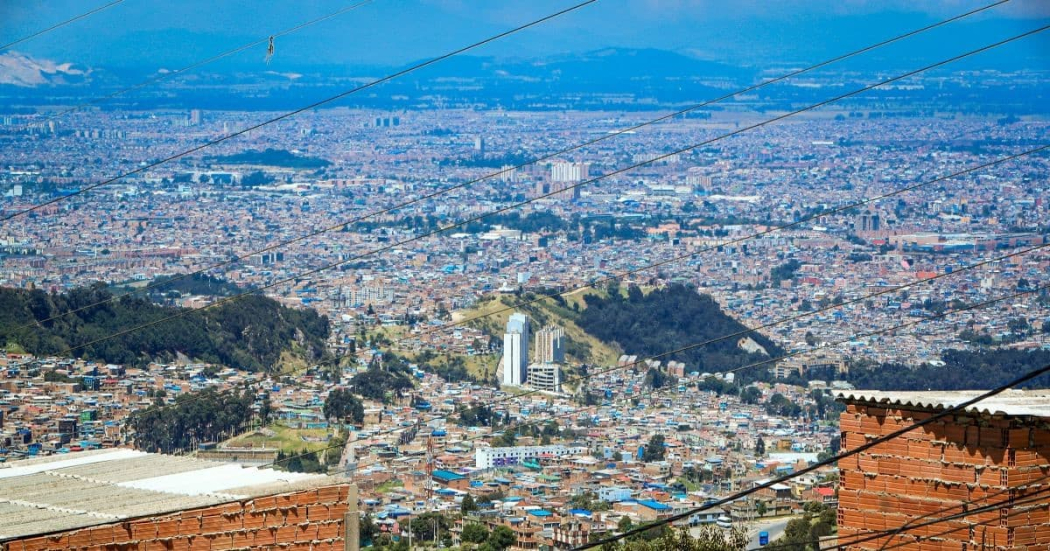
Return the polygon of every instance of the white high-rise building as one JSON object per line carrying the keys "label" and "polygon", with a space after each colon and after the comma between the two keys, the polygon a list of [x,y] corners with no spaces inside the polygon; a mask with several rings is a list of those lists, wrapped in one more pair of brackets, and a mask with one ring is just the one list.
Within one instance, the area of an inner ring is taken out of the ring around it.
{"label": "white high-rise building", "polygon": [[546,363],[560,363],[564,362],[564,338],[565,334],[564,329],[554,325],[548,325],[536,333],[534,346],[535,350],[535,363],[541,364]]}
{"label": "white high-rise building", "polygon": [[527,378],[529,334],[529,319],[527,315],[520,313],[514,313],[509,318],[504,339],[503,366],[503,384],[517,386],[524,384]]}
{"label": "white high-rise building", "polygon": [[580,182],[589,178],[589,163],[576,163],[561,161],[557,161],[550,164],[551,176],[551,181],[556,182],[571,183]]}

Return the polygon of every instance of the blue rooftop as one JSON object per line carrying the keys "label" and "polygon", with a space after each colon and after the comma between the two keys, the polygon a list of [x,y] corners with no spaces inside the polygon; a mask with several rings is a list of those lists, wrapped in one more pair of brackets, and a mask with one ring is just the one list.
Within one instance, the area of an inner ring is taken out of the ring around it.
{"label": "blue rooftop", "polygon": [[667,511],[671,509],[671,507],[665,504],[652,500],[642,500],[637,502],[641,505],[656,511]]}
{"label": "blue rooftop", "polygon": [[549,511],[541,509],[532,510],[528,511],[528,514],[538,517],[549,517],[553,514]]}
{"label": "blue rooftop", "polygon": [[446,482],[461,480],[465,478],[464,476],[450,471],[444,470],[435,470],[433,473],[434,478]]}

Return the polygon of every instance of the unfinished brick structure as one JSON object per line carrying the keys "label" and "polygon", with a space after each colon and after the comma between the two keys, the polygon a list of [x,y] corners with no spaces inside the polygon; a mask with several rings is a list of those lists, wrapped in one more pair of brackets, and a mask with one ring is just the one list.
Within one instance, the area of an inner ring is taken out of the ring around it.
{"label": "unfinished brick structure", "polygon": [[[52,461],[0,469],[0,551],[85,550],[191,550],[258,549],[343,550],[349,499],[357,499],[349,483],[321,475],[299,475],[189,459],[143,454],[130,457],[118,454],[109,461],[84,462]],[[155,473],[157,467],[176,472],[140,478],[141,474]],[[258,480],[257,484],[243,485],[239,475]],[[207,489],[216,480],[214,490]]]}
{"label": "unfinished brick structure", "polygon": [[[845,549],[871,549],[890,548],[963,551],[982,549],[1009,550],[1047,550],[1050,540],[1050,391],[1011,391],[979,403],[962,414],[949,416],[839,462],[840,474],[838,536]],[[979,392],[893,392],[855,391],[838,396],[848,407],[841,417],[842,447],[844,452],[926,418],[979,394]],[[911,527],[992,504],[994,509],[923,527]],[[903,528],[899,533],[856,544],[849,543],[863,534]],[[1032,503],[1016,503],[1030,498]]]}

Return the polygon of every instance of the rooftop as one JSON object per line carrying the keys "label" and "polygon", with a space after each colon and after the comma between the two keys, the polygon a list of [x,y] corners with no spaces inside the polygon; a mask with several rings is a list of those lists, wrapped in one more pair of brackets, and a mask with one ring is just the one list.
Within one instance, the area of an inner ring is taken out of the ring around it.
{"label": "rooftop", "polygon": [[115,522],[125,519],[160,514],[286,492],[333,483],[333,478],[323,475],[294,473],[122,449],[109,449],[20,461],[0,466],[0,541]]}
{"label": "rooftop", "polygon": [[[867,403],[936,410],[941,410],[950,408],[974,398],[986,392],[978,390],[967,391],[877,391],[854,390],[836,393],[839,400],[849,403]],[[1050,417],[1050,390],[1008,390],[995,396],[990,397],[966,408],[966,412],[996,415]]]}

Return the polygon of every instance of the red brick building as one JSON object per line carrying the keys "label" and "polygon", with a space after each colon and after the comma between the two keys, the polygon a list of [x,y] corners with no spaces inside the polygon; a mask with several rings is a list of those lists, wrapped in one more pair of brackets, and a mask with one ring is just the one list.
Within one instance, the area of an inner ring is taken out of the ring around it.
{"label": "red brick building", "polygon": [[114,449],[15,462],[0,468],[0,551],[101,550],[117,551],[146,549],[173,550],[260,549],[344,550],[345,523],[351,486],[337,478],[244,467],[240,465]]}
{"label": "red brick building", "polygon": [[[878,549],[885,547],[905,549],[967,551],[982,549],[1009,550],[1047,550],[1050,540],[1050,391],[1010,391],[977,404],[962,413],[949,416],[839,462],[840,476],[838,520],[840,544],[847,544],[859,535],[904,527],[901,533],[848,546],[844,549]],[[854,391],[838,396],[848,407],[841,417],[842,451],[848,451],[880,436],[886,435],[976,396],[978,391],[948,392],[898,392]],[[1003,506],[954,520],[916,528],[909,527],[992,504]],[[1035,495],[1035,502],[1021,505],[1013,502]]]}

